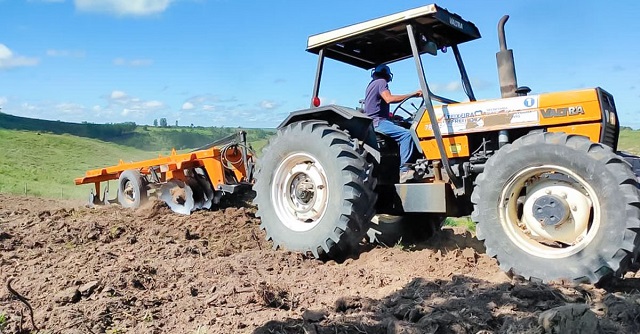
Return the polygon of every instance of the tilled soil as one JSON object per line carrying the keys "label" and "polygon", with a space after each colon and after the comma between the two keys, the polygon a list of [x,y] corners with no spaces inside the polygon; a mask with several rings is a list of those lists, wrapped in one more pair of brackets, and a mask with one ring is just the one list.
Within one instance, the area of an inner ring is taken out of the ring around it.
{"label": "tilled soil", "polygon": [[[249,202],[240,200],[226,204],[216,211],[198,211],[189,216],[177,215],[157,201],[135,211],[113,206],[89,208],[75,202],[0,195],[0,333],[363,333],[603,333],[640,333],[640,274],[630,272],[626,279],[609,282],[603,286],[535,283],[512,278],[500,271],[495,261],[482,254],[483,247],[469,232],[445,228],[423,243],[408,247],[364,246],[357,254],[341,263],[320,261],[283,250],[273,250],[254,215],[255,210]],[[9,281],[14,290],[28,299],[33,309],[33,324],[28,307],[6,288]]]}

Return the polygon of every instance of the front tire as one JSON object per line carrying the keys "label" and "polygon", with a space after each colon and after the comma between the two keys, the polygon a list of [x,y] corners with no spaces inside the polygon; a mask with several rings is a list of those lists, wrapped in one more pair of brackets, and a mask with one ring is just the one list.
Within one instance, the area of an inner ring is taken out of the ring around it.
{"label": "front tire", "polygon": [[281,247],[294,251],[310,252],[317,258],[323,253],[334,256],[348,249],[363,238],[366,225],[373,215],[377,196],[373,191],[375,184],[371,177],[371,166],[366,160],[367,153],[344,131],[323,121],[301,121],[289,125],[281,129],[264,150],[262,158],[258,160],[256,181],[254,188],[256,195],[254,202],[258,207],[257,216],[261,217],[261,226],[266,232],[268,240],[273,240],[274,248]]}
{"label": "front tire", "polygon": [[497,257],[502,269],[533,279],[550,280],[566,278],[579,282],[597,282],[605,276],[624,274],[638,249],[639,239],[637,232],[640,227],[640,200],[636,178],[628,164],[605,146],[591,142],[588,138],[560,133],[539,133],[525,136],[502,148],[488,160],[483,173],[478,176],[472,198],[474,204],[473,219],[477,224],[477,235],[479,240],[484,240],[488,255]]}

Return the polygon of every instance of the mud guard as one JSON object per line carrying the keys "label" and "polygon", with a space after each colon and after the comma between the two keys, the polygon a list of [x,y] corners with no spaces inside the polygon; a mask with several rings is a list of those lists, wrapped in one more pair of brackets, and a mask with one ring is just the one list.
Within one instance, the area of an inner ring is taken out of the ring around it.
{"label": "mud guard", "polygon": [[348,131],[349,135],[363,142],[364,149],[379,163],[380,161],[380,154],[375,134],[372,123],[372,119],[361,112],[354,109],[336,105],[328,105],[319,107],[300,110],[292,112],[288,116],[278,127],[278,129],[285,127],[289,124],[305,120],[323,120],[339,126],[340,128]]}

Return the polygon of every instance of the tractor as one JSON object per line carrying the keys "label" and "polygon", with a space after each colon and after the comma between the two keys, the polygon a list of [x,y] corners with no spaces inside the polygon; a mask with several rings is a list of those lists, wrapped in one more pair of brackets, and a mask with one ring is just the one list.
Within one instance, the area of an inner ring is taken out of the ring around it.
{"label": "tractor", "polygon": [[[262,227],[275,246],[319,257],[337,258],[368,237],[375,238],[379,232],[373,222],[381,215],[410,216],[413,224],[441,224],[445,217],[470,217],[476,224],[477,238],[484,242],[487,254],[496,258],[502,269],[529,279],[547,281],[559,279],[596,283],[604,278],[623,275],[637,259],[640,241],[640,200],[637,177],[638,158],[617,151],[619,123],[613,96],[601,88],[532,94],[528,87],[518,87],[512,50],[507,48],[504,27],[509,16],[504,16],[498,24],[499,49],[497,59],[501,98],[477,101],[458,46],[481,37],[478,28],[471,22],[435,4],[432,4],[310,36],[305,50],[318,56],[310,108],[291,112],[279,126],[256,165],[255,200]],[[395,141],[376,131],[370,118],[357,107],[320,104],[319,94],[324,62],[328,59],[365,70],[407,59],[415,61],[417,82],[424,97],[399,103],[392,113],[397,124],[409,129],[420,156],[411,166],[418,178],[412,183],[398,183],[399,153]],[[437,95],[430,90],[423,64],[423,56],[443,56],[454,57],[466,98],[462,102]]]}

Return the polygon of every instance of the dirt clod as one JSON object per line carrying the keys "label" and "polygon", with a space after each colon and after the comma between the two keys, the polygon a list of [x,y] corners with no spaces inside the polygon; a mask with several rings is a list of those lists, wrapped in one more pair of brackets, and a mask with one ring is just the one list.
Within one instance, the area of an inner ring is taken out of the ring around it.
{"label": "dirt clod", "polygon": [[543,328],[546,334],[559,334],[563,333],[572,334],[594,334],[599,332],[598,320],[595,314],[590,310],[588,305],[580,304],[567,304],[542,312],[539,317],[539,323]]}
{"label": "dirt clod", "polygon": [[63,290],[57,294],[54,298],[55,302],[60,304],[61,305],[65,305],[71,303],[75,303],[79,301],[81,297],[81,294],[77,287],[71,287]]}

